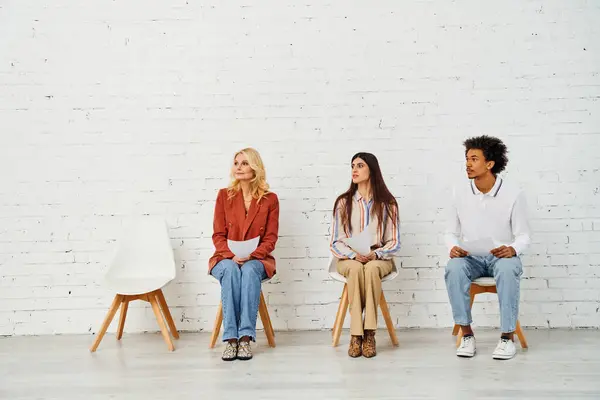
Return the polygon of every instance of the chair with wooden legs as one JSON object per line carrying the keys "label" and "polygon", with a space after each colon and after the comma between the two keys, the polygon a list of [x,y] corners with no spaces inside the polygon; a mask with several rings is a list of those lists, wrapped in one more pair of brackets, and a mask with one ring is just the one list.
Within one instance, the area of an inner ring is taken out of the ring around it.
{"label": "chair with wooden legs", "polygon": [[[472,309],[474,301],[476,295],[482,293],[497,293],[496,283],[493,277],[484,277],[475,280],[472,282],[470,290],[470,304]],[[515,332],[523,349],[528,349],[528,344],[519,321],[517,320],[516,328]],[[460,346],[460,344],[463,334],[461,327],[457,324],[455,324],[453,330],[452,335],[457,336],[456,347]]]}
{"label": "chair with wooden legs", "polygon": [[162,288],[174,279],[176,275],[176,269],[167,228],[163,219],[152,217],[145,217],[135,221],[125,233],[124,239],[121,243],[105,277],[106,283],[117,293],[92,346],[89,351],[95,352],[118,310],[121,309],[116,337],[119,341],[122,337],[129,304],[131,301],[138,300],[149,302],[155,315],[163,337],[170,351],[175,350],[171,336],[178,340],[179,335],[165,299]]}
{"label": "chair with wooden legs", "polygon": [[[266,303],[262,290],[261,290],[260,294],[259,307],[258,311],[263,325],[264,330],[269,346],[273,348],[276,347],[275,340],[275,335]],[[216,317],[210,341],[209,348],[214,348],[218,339],[223,319],[222,303],[219,304]],[[272,278],[266,278],[261,283],[267,282]]]}
{"label": "chair with wooden legs", "polygon": [[[348,291],[345,277],[337,272],[336,266],[337,258],[331,258],[329,266],[329,274],[333,280],[345,283],[342,293],[332,332],[333,340],[333,347],[336,347],[339,343],[340,338],[347,311],[349,306]],[[386,324],[387,329],[391,340],[394,346],[399,346],[399,342],[395,331],[395,327],[390,314],[388,305],[382,290],[379,305]],[[394,260],[392,260],[393,265],[392,272],[383,278],[382,277],[382,282],[389,281],[397,277],[398,273]]]}

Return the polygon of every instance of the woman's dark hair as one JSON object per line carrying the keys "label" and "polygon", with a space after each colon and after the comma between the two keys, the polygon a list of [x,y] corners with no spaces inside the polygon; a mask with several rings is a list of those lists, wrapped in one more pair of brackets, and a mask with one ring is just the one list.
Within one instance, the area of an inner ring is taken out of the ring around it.
{"label": "woman's dark hair", "polygon": [[506,145],[498,138],[484,135],[467,139],[464,143],[465,149],[465,156],[469,150],[478,149],[482,151],[487,162],[488,161],[494,161],[494,165],[490,171],[495,175],[496,175],[504,170],[508,162],[507,152],[508,153]]}
{"label": "woman's dark hair", "polygon": [[[373,154],[364,152],[359,152],[352,157],[352,162],[358,158],[362,159],[368,166],[370,171],[370,179],[373,203],[371,210],[371,215],[378,217],[378,230],[383,231],[384,215],[384,209],[388,215],[391,216],[394,226],[397,224],[398,203],[385,184],[377,158]],[[342,226],[347,235],[352,234],[352,228],[350,223],[352,212],[352,199],[358,188],[358,184],[351,182],[349,189],[338,197],[335,202],[333,211],[334,215],[339,205],[343,205],[340,210]]]}

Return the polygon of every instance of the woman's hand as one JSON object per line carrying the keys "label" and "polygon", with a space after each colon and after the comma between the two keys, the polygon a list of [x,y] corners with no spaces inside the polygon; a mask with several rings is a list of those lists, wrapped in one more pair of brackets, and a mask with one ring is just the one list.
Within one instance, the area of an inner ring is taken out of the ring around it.
{"label": "woman's hand", "polygon": [[372,261],[377,259],[377,253],[376,255],[375,251],[372,251],[366,256],[369,261]]}
{"label": "woman's hand", "polygon": [[368,255],[364,256],[360,254],[357,253],[355,257],[356,260],[364,264],[377,259],[377,256],[375,252],[373,251],[371,251]]}
{"label": "woman's hand", "polygon": [[367,257],[357,253],[355,257],[355,261],[356,260],[364,264],[370,261]]}
{"label": "woman's hand", "polygon": [[239,265],[241,265],[250,260],[250,257],[243,258],[239,258],[236,256],[234,256],[233,261],[237,263]]}

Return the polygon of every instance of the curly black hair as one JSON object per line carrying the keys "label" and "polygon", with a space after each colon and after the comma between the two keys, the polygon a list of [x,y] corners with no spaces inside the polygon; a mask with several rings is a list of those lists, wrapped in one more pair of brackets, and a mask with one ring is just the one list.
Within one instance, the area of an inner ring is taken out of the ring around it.
{"label": "curly black hair", "polygon": [[472,149],[477,149],[482,150],[486,161],[494,161],[495,163],[491,171],[495,175],[503,171],[508,163],[508,159],[507,155],[508,151],[506,145],[498,138],[485,135],[482,136],[474,137],[464,140],[465,154]]}

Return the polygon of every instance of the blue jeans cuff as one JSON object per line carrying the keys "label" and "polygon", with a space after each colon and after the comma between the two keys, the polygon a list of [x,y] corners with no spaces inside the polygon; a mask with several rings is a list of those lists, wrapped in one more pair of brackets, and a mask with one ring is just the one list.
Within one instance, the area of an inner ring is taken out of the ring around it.
{"label": "blue jeans cuff", "polygon": [[256,342],[256,337],[255,339],[256,334],[255,332],[245,331],[240,331],[238,335],[238,339],[240,339],[245,336],[251,337],[250,338],[252,342]]}

